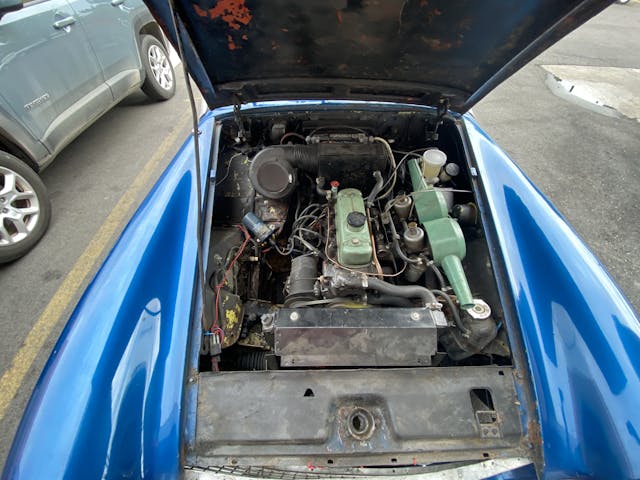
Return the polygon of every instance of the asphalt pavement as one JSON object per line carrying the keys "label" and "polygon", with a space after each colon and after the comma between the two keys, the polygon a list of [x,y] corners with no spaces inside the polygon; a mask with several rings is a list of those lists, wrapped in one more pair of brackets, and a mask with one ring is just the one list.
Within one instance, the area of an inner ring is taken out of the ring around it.
{"label": "asphalt pavement", "polygon": [[[53,210],[52,222],[44,238],[28,255],[13,263],[0,267],[0,375],[5,375],[10,369],[28,367],[23,382],[20,374],[1,379],[0,398],[20,381],[17,393],[0,419],[0,472],[20,418],[37,379],[74,305],[138,205],[190,133],[189,106],[180,66],[177,70],[177,93],[171,100],[159,103],[152,102],[140,91],[130,96],[100,119],[65,149],[42,175],[51,197]],[[31,354],[35,357],[30,366]],[[43,326],[34,328],[37,322]],[[15,358],[20,350],[23,354]]]}
{"label": "asphalt pavement", "polygon": [[[24,359],[15,357],[23,345],[32,346],[34,362],[25,362],[25,380],[14,385],[17,392],[10,400],[0,424],[0,468],[4,463],[13,435],[35,382],[81,291],[88,282],[138,204],[191,130],[185,120],[188,107],[184,82],[179,81],[176,96],[165,103],[151,103],[141,92],[132,96],[102,118],[67,148],[42,175],[54,203],[51,228],[38,246],[23,259],[0,268],[0,374],[4,375]],[[565,216],[610,271],[636,308],[640,306],[640,122],[627,116],[606,116],[554,95],[547,85],[548,66],[569,65],[602,67],[598,78],[607,75],[605,68],[640,69],[640,57],[637,53],[640,42],[640,3],[633,2],[627,5],[614,5],[540,56],[494,91],[474,108],[474,113],[483,127],[510,155]],[[39,343],[33,342],[34,324],[53,308],[57,313]],[[67,284],[73,284],[75,288],[64,291]],[[12,385],[2,384],[0,388],[6,390]]]}
{"label": "asphalt pavement", "polygon": [[[583,79],[584,66],[599,67],[591,70],[591,78],[598,78],[599,96],[606,99],[607,92],[620,85],[620,69],[631,71],[640,69],[640,1],[624,5],[614,4],[535,59],[485,98],[473,110],[481,125],[514,160],[534,183],[554,204],[604,264],[638,311],[640,306],[640,129],[638,101],[640,97],[640,74],[629,87],[637,92],[634,109],[624,111],[632,118],[621,115],[617,118],[602,114],[553,94],[547,84],[547,72],[551,70]],[[571,67],[550,69],[545,67],[558,65]]]}

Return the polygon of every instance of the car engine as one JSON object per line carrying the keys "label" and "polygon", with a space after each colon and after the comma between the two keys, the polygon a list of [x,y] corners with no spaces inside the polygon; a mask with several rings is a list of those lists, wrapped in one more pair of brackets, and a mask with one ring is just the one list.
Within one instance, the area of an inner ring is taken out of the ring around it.
{"label": "car engine", "polygon": [[202,370],[260,370],[294,368],[375,367],[410,367],[467,364],[508,363],[510,354],[506,337],[500,330],[501,311],[470,178],[455,132],[448,136],[444,125],[436,135],[431,121],[415,116],[401,119],[373,118],[344,125],[301,117],[252,121],[245,133],[229,124],[223,132],[229,138],[218,162],[215,184],[215,204],[208,263],[207,320],[201,352]]}

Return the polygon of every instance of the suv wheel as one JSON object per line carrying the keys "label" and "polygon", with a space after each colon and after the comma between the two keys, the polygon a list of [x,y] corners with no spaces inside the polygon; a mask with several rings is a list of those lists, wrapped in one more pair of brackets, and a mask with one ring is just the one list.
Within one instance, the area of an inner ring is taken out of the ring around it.
{"label": "suv wheel", "polygon": [[145,80],[142,86],[144,93],[152,99],[158,101],[168,100],[175,95],[175,75],[166,50],[160,41],[150,35],[143,35],[141,38],[141,55],[146,74]]}
{"label": "suv wheel", "polygon": [[23,162],[8,153],[0,151],[0,263],[10,262],[26,254],[43,236],[48,226],[51,216],[51,207],[46,188],[38,175]]}

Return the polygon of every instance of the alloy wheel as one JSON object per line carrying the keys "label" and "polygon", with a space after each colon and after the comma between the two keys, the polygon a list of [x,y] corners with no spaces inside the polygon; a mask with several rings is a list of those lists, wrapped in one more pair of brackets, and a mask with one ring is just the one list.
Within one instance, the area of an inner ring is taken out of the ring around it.
{"label": "alloy wheel", "polygon": [[165,90],[170,90],[173,85],[173,73],[170,65],[169,60],[161,48],[156,45],[151,45],[148,50],[148,60],[156,82]]}
{"label": "alloy wheel", "polygon": [[10,245],[21,241],[28,237],[37,225],[40,212],[40,203],[32,185],[21,175],[5,167],[0,167],[0,245]]}

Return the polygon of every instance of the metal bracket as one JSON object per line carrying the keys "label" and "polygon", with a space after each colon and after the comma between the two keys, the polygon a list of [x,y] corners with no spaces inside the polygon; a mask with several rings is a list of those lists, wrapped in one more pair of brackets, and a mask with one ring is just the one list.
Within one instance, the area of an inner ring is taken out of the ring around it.
{"label": "metal bracket", "polygon": [[437,116],[434,124],[432,129],[427,131],[427,141],[438,141],[438,135],[437,131],[439,127],[443,122],[444,118],[447,114],[450,106],[450,100],[445,97],[441,97],[438,103],[437,110]]}
{"label": "metal bracket", "polygon": [[242,116],[241,115],[241,102],[239,96],[234,96],[234,102],[233,107],[234,119],[236,124],[238,128],[238,132],[237,136],[235,140],[238,145],[245,142],[247,138]]}

